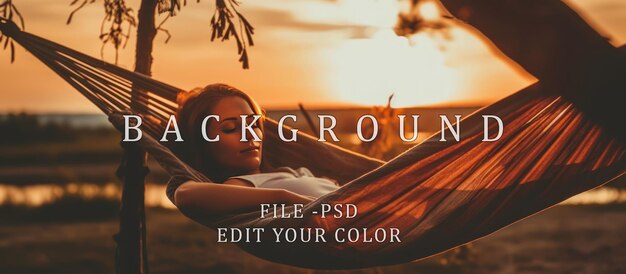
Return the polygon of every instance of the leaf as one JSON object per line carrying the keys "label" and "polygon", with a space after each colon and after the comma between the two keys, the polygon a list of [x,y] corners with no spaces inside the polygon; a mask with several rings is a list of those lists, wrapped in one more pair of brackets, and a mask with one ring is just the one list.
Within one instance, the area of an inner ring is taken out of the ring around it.
{"label": "leaf", "polygon": [[[210,23],[212,30],[211,37],[211,41],[213,41],[217,38],[221,38],[221,41],[229,40],[233,35],[236,41],[238,54],[240,55],[239,61],[243,64],[244,69],[249,69],[249,59],[247,50],[247,46],[253,46],[254,44],[253,38],[254,28],[250,23],[235,7],[240,6],[241,1],[231,0],[215,0],[216,4],[216,8]],[[238,20],[235,25],[233,18]]]}
{"label": "leaf", "polygon": [[[75,13],[84,7],[87,3],[87,1],[84,1],[84,2],[71,12],[67,19],[66,24],[70,24]],[[71,5],[72,5],[78,1],[73,1]]]}
{"label": "leaf", "polygon": [[252,36],[252,32],[247,29],[246,30],[246,34],[248,41],[248,43],[250,46],[254,46],[254,44]]}
{"label": "leaf", "polygon": [[23,31],[25,29],[25,25],[24,20],[21,14],[15,5],[12,4],[11,6],[12,8],[15,12],[17,16],[20,20],[20,24],[22,28]]}
{"label": "leaf", "polygon": [[11,63],[14,63],[15,57],[15,49],[13,41],[12,40],[10,44],[11,56]]}
{"label": "leaf", "polygon": [[4,49],[6,49],[10,40],[7,36],[7,40],[6,38],[3,48]]}
{"label": "leaf", "polygon": [[248,51],[244,50],[239,60],[241,63],[242,61],[243,69],[249,69],[249,61],[248,57],[247,52]]}
{"label": "leaf", "polygon": [[229,27],[226,31],[226,32],[222,38],[222,41],[227,40],[228,40],[231,32],[231,30]]}
{"label": "leaf", "polygon": [[213,27],[210,41],[214,41],[216,35],[216,31]]}
{"label": "leaf", "polygon": [[241,54],[244,48],[241,40],[240,39],[240,38],[235,32],[235,36],[238,49],[238,54]]}
{"label": "leaf", "polygon": [[246,26],[250,26],[251,28],[251,25],[243,15],[237,11],[236,12],[236,13],[239,18]]}

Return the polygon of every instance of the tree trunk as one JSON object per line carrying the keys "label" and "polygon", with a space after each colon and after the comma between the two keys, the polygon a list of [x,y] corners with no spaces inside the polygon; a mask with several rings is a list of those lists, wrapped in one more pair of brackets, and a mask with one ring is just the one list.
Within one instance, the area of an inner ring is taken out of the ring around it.
{"label": "tree trunk", "polygon": [[471,1],[459,0],[441,0],[445,7],[458,18],[465,21],[483,33],[501,52],[515,61],[524,69],[537,77],[543,90],[566,97],[586,114],[622,140],[626,142],[626,129],[620,119],[625,116],[623,101],[618,98],[626,88],[626,77],[621,76],[626,69],[626,61],[624,56],[572,9],[560,0],[475,0]]}
{"label": "tree trunk", "polygon": [[[122,202],[120,212],[120,231],[116,257],[117,267],[117,273],[127,274],[148,273],[146,238],[145,205],[144,201],[145,181],[145,175],[149,172],[146,164],[147,154],[134,143],[122,143],[125,152],[120,171],[124,173],[123,178]],[[151,76],[153,41],[156,34],[155,16],[157,0],[142,0],[138,15],[138,22],[135,64],[135,72]],[[131,98],[131,108],[141,114],[147,106],[140,103],[138,99],[144,96],[145,91],[133,87]]]}

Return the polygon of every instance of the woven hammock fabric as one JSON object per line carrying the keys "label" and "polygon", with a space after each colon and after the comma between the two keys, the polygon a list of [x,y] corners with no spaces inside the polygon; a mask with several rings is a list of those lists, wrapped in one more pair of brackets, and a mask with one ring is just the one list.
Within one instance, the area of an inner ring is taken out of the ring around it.
{"label": "woven hammock fabric", "polygon": [[[477,111],[461,121],[460,142],[440,142],[438,133],[386,163],[357,154],[299,133],[298,142],[286,144],[277,138],[277,123],[269,118],[266,122],[266,135],[264,141],[264,160],[275,166],[308,167],[315,175],[332,177],[344,185],[338,190],[328,194],[305,206],[302,219],[259,218],[259,212],[216,217],[186,215],[192,219],[209,227],[266,228],[323,228],[331,235],[339,228],[367,228],[372,233],[377,228],[399,228],[401,242],[350,242],[338,243],[328,236],[328,242],[277,243],[272,233],[264,233],[262,243],[238,243],[242,248],[259,257],[294,266],[322,269],[347,269],[403,263],[430,256],[477,239],[531,215],[546,209],[574,195],[602,185],[626,172],[626,145],[589,119],[570,102],[536,84]],[[179,89],[156,80],[112,65],[0,22],[0,31],[15,40],[42,61],[108,115],[112,123],[119,129],[122,125],[121,115],[131,106],[131,98],[142,103],[144,107],[132,111],[147,118],[143,127],[146,133],[139,144],[150,154],[178,181],[193,180],[210,182],[206,177],[180,160],[165,146],[157,141],[168,118],[176,109],[175,99]],[[355,204],[358,208],[358,217],[352,219],[314,216],[322,204]],[[483,114],[498,115],[504,121],[504,134],[497,142],[483,142]]]}

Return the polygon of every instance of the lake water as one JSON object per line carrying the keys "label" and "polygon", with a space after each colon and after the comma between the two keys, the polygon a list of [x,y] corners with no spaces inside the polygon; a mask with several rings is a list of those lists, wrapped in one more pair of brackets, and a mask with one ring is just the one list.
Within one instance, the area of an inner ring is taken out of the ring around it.
{"label": "lake water", "polygon": [[[99,184],[79,183],[71,183],[66,185],[46,184],[20,186],[0,184],[0,206],[6,205],[10,205],[34,207],[52,203],[66,195],[76,195],[86,200],[100,198],[115,200],[121,198],[121,189],[119,184],[115,183]],[[577,205],[588,205],[605,204],[626,203],[626,190],[609,187],[601,187],[582,193],[563,202],[560,204]],[[164,185],[151,184],[147,183],[145,190],[145,203],[147,207],[176,208],[166,196]]]}
{"label": "lake water", "polygon": [[[81,197],[87,201],[91,199],[101,198],[113,200],[120,199],[121,195],[121,188],[119,183],[105,183],[107,184],[71,183],[66,185],[48,184],[43,184],[20,186],[0,184],[0,206],[9,205],[35,207],[46,204],[53,203],[57,200],[69,195]],[[169,200],[165,194],[165,185],[146,184],[145,189],[145,205],[151,207],[176,208]]]}

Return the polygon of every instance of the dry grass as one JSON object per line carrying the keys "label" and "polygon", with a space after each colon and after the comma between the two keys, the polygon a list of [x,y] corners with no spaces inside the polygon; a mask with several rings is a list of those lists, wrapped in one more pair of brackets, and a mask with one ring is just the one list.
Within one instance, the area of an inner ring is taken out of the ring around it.
{"label": "dry grass", "polygon": [[[351,273],[624,273],[626,266],[623,260],[626,256],[626,239],[622,236],[626,225],[626,209],[623,205],[610,207],[560,206],[515,224],[472,244],[467,249],[455,250],[416,262],[394,266],[364,269]],[[29,223],[0,226],[0,273],[114,273],[114,242],[112,237],[118,230],[117,220],[113,218],[108,220],[71,223]],[[201,225],[191,221],[175,211],[153,208],[147,212],[150,273],[349,273],[345,271],[316,271],[282,265],[264,261],[242,251],[236,245],[217,243],[214,232]]]}

